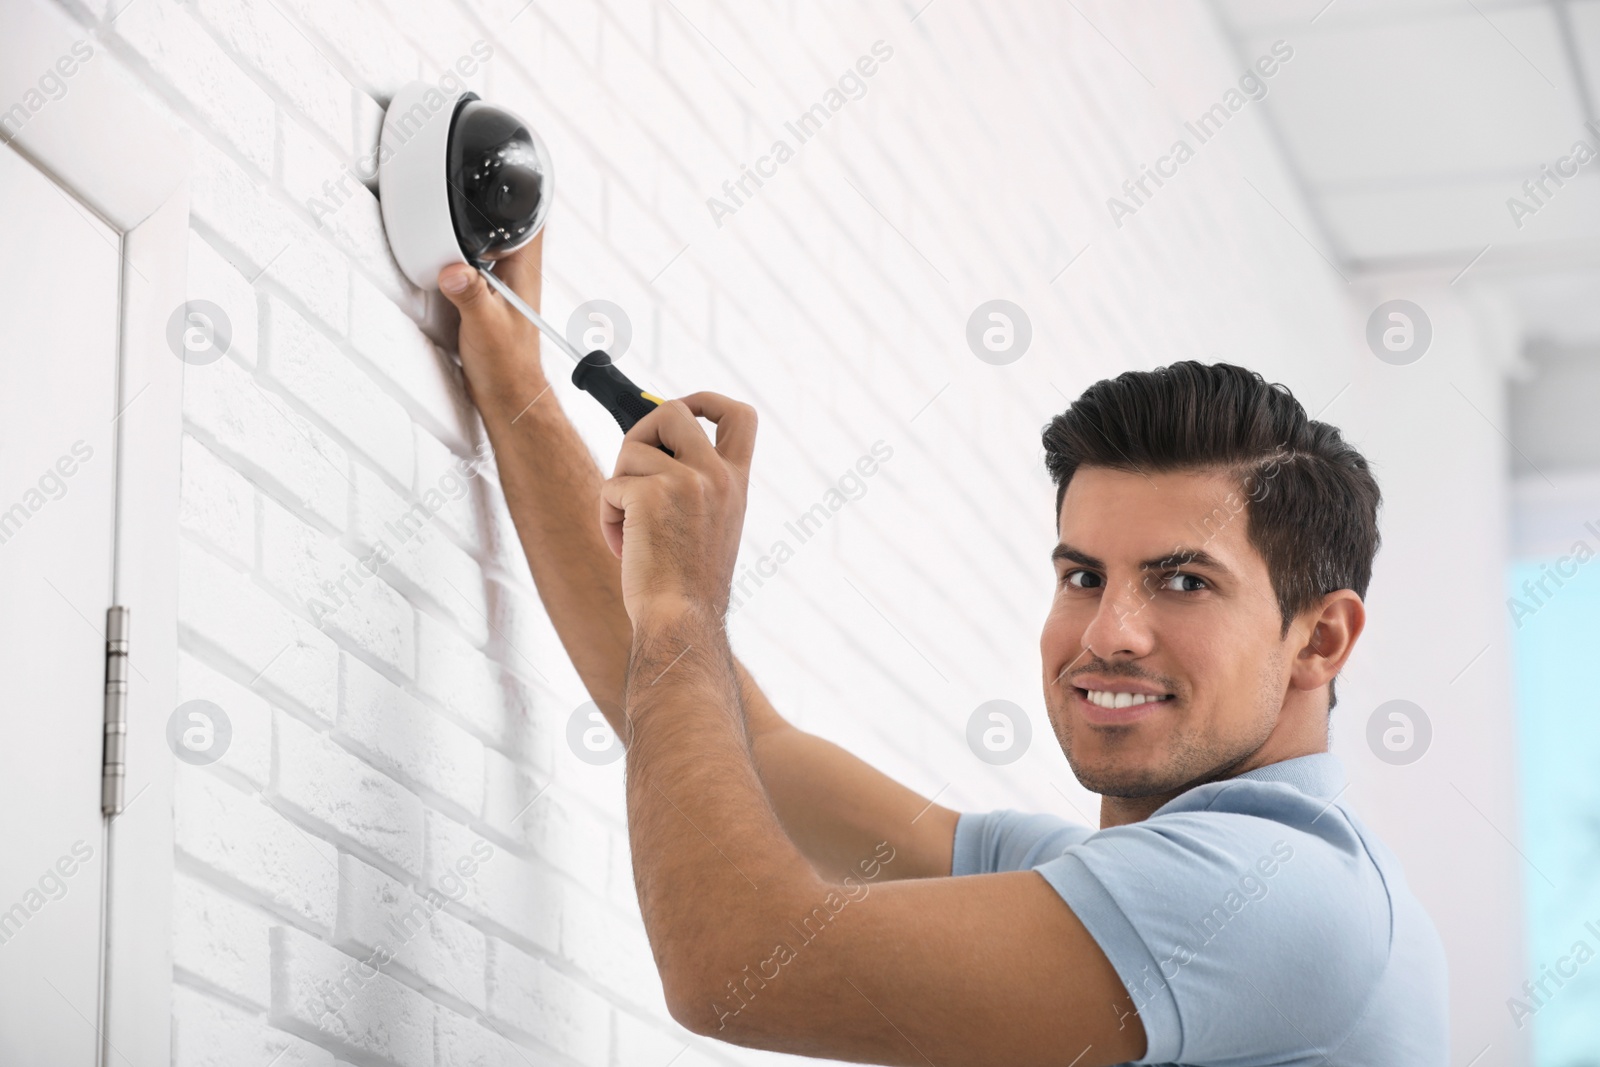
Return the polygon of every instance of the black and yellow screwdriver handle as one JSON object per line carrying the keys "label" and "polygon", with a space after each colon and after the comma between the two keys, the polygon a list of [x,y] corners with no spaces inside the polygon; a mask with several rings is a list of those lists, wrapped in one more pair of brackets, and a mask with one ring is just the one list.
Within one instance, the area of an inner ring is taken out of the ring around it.
{"label": "black and yellow screwdriver handle", "polygon": [[[572,383],[595,398],[614,418],[625,434],[640,420],[666,401],[641,389],[617,367],[606,352],[598,350],[589,353],[578,362],[571,377]],[[675,454],[663,444],[656,446],[670,456]]]}
{"label": "black and yellow screwdriver handle", "polygon": [[[570,380],[579,388],[593,396],[614,418],[624,433],[628,432],[638,421],[664,403],[663,399],[641,389],[616,367],[608,353],[598,349],[580,357],[575,345],[552,327],[504,281],[493,272],[493,263],[478,261],[474,264],[487,282],[546,338],[550,340],[577,362]],[[659,443],[657,447],[670,456],[674,455],[673,450]]]}

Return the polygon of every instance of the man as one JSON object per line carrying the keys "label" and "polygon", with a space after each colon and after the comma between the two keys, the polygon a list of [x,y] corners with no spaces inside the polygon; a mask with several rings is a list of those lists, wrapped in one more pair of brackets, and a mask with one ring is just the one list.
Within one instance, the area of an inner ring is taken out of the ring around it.
{"label": "man", "polygon": [[[788,725],[729,649],[724,624],[758,422],[753,408],[707,391],[667,402],[625,435],[612,478],[605,479],[549,392],[534,331],[468,267],[441,271],[441,287],[461,311],[460,352],[469,387],[493,444],[506,496],[542,600],[585,686],[625,743],[629,834],[641,910],[672,1016],[691,1031],[737,1044],[849,1061],[915,1065],[1318,1064],[1404,1067],[1447,1063],[1443,949],[1392,855],[1340,802],[1345,776],[1326,747],[1334,681],[1364,626],[1363,598],[1377,547],[1378,489],[1361,457],[1282,390],[1239,368],[1188,363],[1098,383],[1045,430],[1047,464],[1058,485],[1055,597],[1042,631],[1043,685],[1051,723],[1077,777],[1103,798],[1098,832],[1046,815],[959,813],[928,801],[830,743]],[[538,306],[540,240],[497,268],[528,303]],[[714,444],[697,419],[716,424]]]}

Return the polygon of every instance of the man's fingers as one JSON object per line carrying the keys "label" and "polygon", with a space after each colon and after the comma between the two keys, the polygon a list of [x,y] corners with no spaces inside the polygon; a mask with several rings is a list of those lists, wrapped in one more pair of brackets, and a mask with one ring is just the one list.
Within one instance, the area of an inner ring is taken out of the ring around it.
{"label": "man's fingers", "polygon": [[599,515],[602,532],[613,554],[621,559],[623,547],[623,525],[626,509],[639,492],[640,484],[647,479],[641,476],[619,475],[602,482],[599,497]]}
{"label": "man's fingers", "polygon": [[650,475],[668,472],[676,460],[648,442],[630,437],[625,437],[620,448],[612,477],[628,475]]}
{"label": "man's fingers", "polygon": [[[756,412],[752,406],[713,392],[703,391],[678,399],[669,400],[639,421],[626,435],[626,439],[652,445],[659,443],[671,449],[680,461],[697,468],[704,467],[710,452],[714,451],[742,472],[748,473],[754,446],[757,424]],[[702,416],[718,425],[715,447],[697,421]]]}
{"label": "man's fingers", "polygon": [[638,421],[625,435],[625,441],[633,441],[652,446],[662,443],[672,451],[678,460],[696,468],[703,468],[709,455],[714,451],[710,439],[699,425],[693,413],[679,400],[667,400]]}
{"label": "man's fingers", "polygon": [[438,272],[438,291],[464,314],[477,307],[482,307],[491,285],[477,273],[477,268],[463,262],[454,262]]}
{"label": "man's fingers", "polygon": [[[747,476],[757,427],[755,408],[713,392],[700,392],[681,399],[670,399],[638,421],[624,437],[612,478],[602,483],[599,506],[601,527],[608,545],[619,559],[622,553],[622,529],[627,508],[642,494],[660,490],[662,482],[653,476],[668,473],[680,464],[705,472],[716,465],[709,460],[715,454]],[[717,441],[714,447],[698,422],[702,416],[717,424]],[[669,457],[656,447],[660,443],[672,449],[674,455]]]}
{"label": "man's fingers", "polygon": [[[441,292],[456,306],[460,313],[462,338],[471,338],[480,349],[486,346],[490,348],[512,343],[519,335],[523,319],[508,302],[493,290],[477,269],[466,264],[452,264],[442,269],[439,276]],[[449,286],[454,282],[462,282],[462,288],[453,292]]]}
{"label": "man's fingers", "polygon": [[748,471],[753,453],[758,421],[756,410],[753,406],[710,391],[700,391],[684,397],[680,400],[694,416],[706,418],[717,425],[716,450],[743,471]]}
{"label": "man's fingers", "polygon": [[[458,262],[442,268],[438,277],[439,288],[465,317],[480,309],[495,304],[497,296],[475,266]],[[524,259],[520,258],[542,238],[542,233],[533,243],[494,264],[494,274],[532,307],[539,306],[541,290],[537,250]]]}
{"label": "man's fingers", "polygon": [[530,242],[495,263],[494,272],[531,306],[538,308],[542,279],[541,269],[543,232],[543,228]]}

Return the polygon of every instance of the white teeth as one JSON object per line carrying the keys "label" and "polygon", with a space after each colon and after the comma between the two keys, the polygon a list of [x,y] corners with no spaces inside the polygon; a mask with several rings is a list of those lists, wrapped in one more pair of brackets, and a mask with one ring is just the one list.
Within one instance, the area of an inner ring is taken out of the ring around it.
{"label": "white teeth", "polygon": [[1150,702],[1166,699],[1165,697],[1142,694],[1124,693],[1116,693],[1088,690],[1085,698],[1099,706],[1110,708],[1123,708],[1137,706]]}

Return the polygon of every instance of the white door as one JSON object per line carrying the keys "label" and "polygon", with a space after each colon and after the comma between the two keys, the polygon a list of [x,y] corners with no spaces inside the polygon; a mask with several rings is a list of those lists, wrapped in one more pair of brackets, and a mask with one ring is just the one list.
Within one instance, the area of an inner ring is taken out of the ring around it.
{"label": "white door", "polygon": [[105,618],[112,594],[115,464],[114,434],[121,237],[9,147],[0,147],[0,829],[0,1064],[90,1067],[97,1062],[104,864],[100,802]]}

